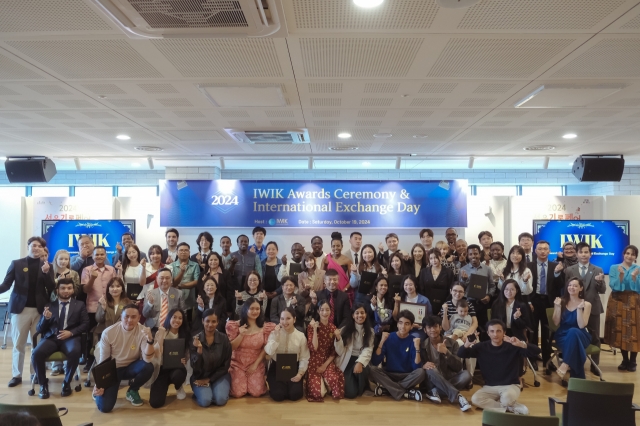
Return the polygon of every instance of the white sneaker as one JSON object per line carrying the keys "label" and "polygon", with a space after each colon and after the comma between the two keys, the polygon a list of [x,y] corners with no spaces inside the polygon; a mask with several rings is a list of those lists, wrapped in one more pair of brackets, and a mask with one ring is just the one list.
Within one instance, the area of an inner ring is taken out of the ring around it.
{"label": "white sneaker", "polygon": [[507,412],[520,415],[527,415],[530,413],[529,412],[528,408],[524,405],[516,402],[513,406],[506,407]]}
{"label": "white sneaker", "polygon": [[438,390],[435,388],[433,388],[430,392],[426,394],[427,398],[433,402],[437,403],[441,403],[441,399],[439,395]]}
{"label": "white sneaker", "polygon": [[183,400],[187,397],[185,389],[184,391],[184,386],[183,384],[176,392],[176,396],[178,400]]}
{"label": "white sneaker", "polygon": [[472,406],[465,397],[460,394],[458,396],[458,400],[460,407],[461,411],[465,412],[472,408]]}

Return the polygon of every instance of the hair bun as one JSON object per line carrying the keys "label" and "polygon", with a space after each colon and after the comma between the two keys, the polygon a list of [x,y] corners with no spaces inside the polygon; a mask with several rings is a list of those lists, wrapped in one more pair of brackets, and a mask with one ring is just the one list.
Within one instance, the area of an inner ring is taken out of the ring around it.
{"label": "hair bun", "polygon": [[342,240],[342,234],[339,232],[332,232],[331,237],[332,240]]}

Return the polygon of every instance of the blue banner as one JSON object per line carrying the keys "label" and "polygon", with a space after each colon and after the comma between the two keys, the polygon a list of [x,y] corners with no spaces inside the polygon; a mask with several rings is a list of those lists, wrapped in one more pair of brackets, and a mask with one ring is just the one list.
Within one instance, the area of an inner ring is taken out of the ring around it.
{"label": "blue banner", "polygon": [[448,227],[467,227],[467,182],[454,180],[448,181],[252,181],[226,180],[200,181],[169,181],[160,182],[160,198],[161,204],[160,225],[168,227],[243,227],[266,226],[298,228],[325,228],[347,227],[380,228]]}
{"label": "blue banner", "polygon": [[42,220],[42,236],[47,243],[47,247],[49,250],[49,262],[53,261],[54,256],[57,250],[63,249],[69,251],[71,257],[78,254],[78,239],[85,234],[92,236],[94,245],[101,245],[105,247],[107,252],[107,259],[111,259],[112,255],[116,253],[116,246],[117,242],[121,241],[121,236],[126,232],[132,232],[135,236],[135,220]]}
{"label": "blue banner", "polygon": [[592,254],[590,262],[602,268],[605,274],[608,274],[610,267],[623,261],[623,249],[630,244],[629,229],[629,221],[606,221],[584,220],[534,220],[534,243],[543,240],[550,242],[550,259],[555,259],[558,251],[562,249],[563,244],[567,242],[579,243],[584,241],[590,245]]}

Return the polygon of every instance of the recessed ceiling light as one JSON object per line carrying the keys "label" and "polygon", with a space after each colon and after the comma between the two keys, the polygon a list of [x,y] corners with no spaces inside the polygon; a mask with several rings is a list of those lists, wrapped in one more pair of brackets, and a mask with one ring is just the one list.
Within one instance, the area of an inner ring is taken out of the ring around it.
{"label": "recessed ceiling light", "polygon": [[152,146],[137,146],[139,147],[134,147],[135,150],[142,151],[163,151],[163,148]]}
{"label": "recessed ceiling light", "polygon": [[346,145],[348,146],[332,146],[328,148],[329,150],[336,151],[350,151],[359,149],[359,147],[355,146],[350,146]]}
{"label": "recessed ceiling light", "polygon": [[357,6],[364,8],[372,8],[378,6],[383,3],[384,0],[353,0],[354,4]]}
{"label": "recessed ceiling light", "polygon": [[371,165],[371,163],[367,161],[363,161],[365,162],[362,162],[362,166],[363,166],[367,167]]}
{"label": "recessed ceiling light", "polygon": [[565,139],[573,139],[577,137],[577,134],[573,133],[568,133],[561,136]]}
{"label": "recessed ceiling light", "polygon": [[97,96],[101,99],[105,99],[108,97],[104,95],[102,95]]}
{"label": "recessed ceiling light", "polygon": [[555,148],[555,146],[549,145],[536,145],[532,146],[528,146],[523,148],[523,150],[530,151],[541,151],[554,150]]}
{"label": "recessed ceiling light", "polygon": [[373,135],[376,138],[389,138],[393,136],[391,133],[377,133]]}
{"label": "recessed ceiling light", "polygon": [[140,167],[140,163],[136,162],[130,164],[134,167]]}
{"label": "recessed ceiling light", "polygon": [[338,137],[344,139],[350,138],[352,136],[351,134],[346,132],[343,132],[338,134]]}
{"label": "recessed ceiling light", "polygon": [[116,136],[117,139],[122,140],[130,140],[131,138],[131,137],[125,134],[120,134]]}
{"label": "recessed ceiling light", "polygon": [[413,135],[413,138],[419,139],[422,138],[428,138],[428,135],[418,134],[417,135]]}

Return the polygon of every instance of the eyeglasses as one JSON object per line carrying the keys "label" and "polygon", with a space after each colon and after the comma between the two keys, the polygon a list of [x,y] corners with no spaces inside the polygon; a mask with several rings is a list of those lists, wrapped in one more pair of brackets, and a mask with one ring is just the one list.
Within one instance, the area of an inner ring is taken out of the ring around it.
{"label": "eyeglasses", "polygon": [[452,290],[452,293],[461,294],[465,293],[463,292],[465,291],[456,290]]}

